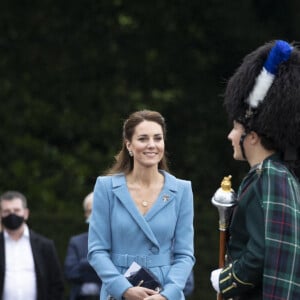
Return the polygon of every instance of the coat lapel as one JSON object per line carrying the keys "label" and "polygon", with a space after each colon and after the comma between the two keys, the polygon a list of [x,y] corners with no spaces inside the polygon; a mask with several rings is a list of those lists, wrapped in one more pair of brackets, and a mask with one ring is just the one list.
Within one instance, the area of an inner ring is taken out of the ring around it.
{"label": "coat lapel", "polygon": [[157,200],[153,206],[148,212],[145,216],[145,220],[149,221],[158,213],[167,206],[175,200],[177,189],[176,178],[173,176],[163,171],[162,172],[165,178],[165,181],[164,186]]}
{"label": "coat lapel", "polygon": [[113,183],[112,190],[117,198],[123,205],[124,207],[129,213],[141,229],[145,234],[155,245],[159,247],[159,244],[148,223],[149,220],[157,213],[172,201],[174,197],[174,192],[170,190],[169,184],[167,184],[170,178],[164,172],[165,178],[165,184],[163,189],[157,201],[147,214],[145,216],[141,215],[136,206],[129,193],[126,183],[125,176],[121,175],[115,176],[113,178],[112,185]]}
{"label": "coat lapel", "polygon": [[39,248],[39,244],[36,238],[35,232],[31,230],[29,232],[31,248],[32,250],[33,259],[34,259],[35,268],[37,276],[38,277],[40,273],[39,266],[41,266],[42,262],[40,262],[40,257],[39,253],[40,249]]}
{"label": "coat lapel", "polygon": [[0,234],[0,294],[2,294],[3,288],[4,279],[5,265],[5,259],[4,238],[4,234],[2,231]]}

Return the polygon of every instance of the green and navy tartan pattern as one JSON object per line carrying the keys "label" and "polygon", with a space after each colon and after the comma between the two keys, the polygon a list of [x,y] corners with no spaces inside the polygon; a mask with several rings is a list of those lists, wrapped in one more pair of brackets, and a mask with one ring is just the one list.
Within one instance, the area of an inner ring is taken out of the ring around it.
{"label": "green and navy tartan pattern", "polygon": [[[231,238],[228,245],[228,258],[232,263],[221,272],[219,282],[221,291],[225,298],[238,296],[242,299],[285,300],[293,300],[300,299],[300,186],[298,181],[279,159],[277,155],[272,155],[260,164],[253,166],[240,185],[238,192],[238,204],[234,212],[230,228]],[[259,230],[259,223],[262,230]]]}
{"label": "green and navy tartan pattern", "polygon": [[293,300],[300,299],[300,186],[297,180],[281,162],[271,159],[267,159],[258,170],[259,178],[257,182],[262,193],[262,204],[265,215],[265,258],[263,280],[263,300]]}

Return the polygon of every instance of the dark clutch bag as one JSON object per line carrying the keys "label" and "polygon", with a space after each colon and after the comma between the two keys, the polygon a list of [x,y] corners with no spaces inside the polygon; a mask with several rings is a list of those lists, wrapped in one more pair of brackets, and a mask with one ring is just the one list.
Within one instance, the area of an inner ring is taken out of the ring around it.
{"label": "dark clutch bag", "polygon": [[160,283],[157,279],[155,275],[150,271],[143,267],[141,267],[137,272],[133,273],[128,277],[127,278],[130,283],[134,286],[139,286],[151,289],[156,291],[159,292],[162,290],[162,287]]}

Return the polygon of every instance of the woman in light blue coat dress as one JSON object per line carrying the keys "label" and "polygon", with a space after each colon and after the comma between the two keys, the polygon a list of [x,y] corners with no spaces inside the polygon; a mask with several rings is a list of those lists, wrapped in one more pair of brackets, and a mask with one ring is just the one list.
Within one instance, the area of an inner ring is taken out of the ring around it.
{"label": "woman in light blue coat dress", "polygon": [[[166,131],[164,119],[158,112],[145,110],[132,113],[124,123],[123,130],[123,146],[116,158],[116,162],[106,175],[98,177],[94,190],[94,198],[92,214],[89,227],[88,260],[103,282],[100,296],[100,300],[106,300],[110,298],[132,300],[180,300],[184,299],[183,290],[187,279],[195,262],[193,247],[193,238],[194,234],[193,225],[193,198],[191,182],[179,179],[168,173],[165,152],[165,145]],[[124,274],[133,261],[151,271],[160,281],[162,288],[160,292],[140,286],[132,286]]]}

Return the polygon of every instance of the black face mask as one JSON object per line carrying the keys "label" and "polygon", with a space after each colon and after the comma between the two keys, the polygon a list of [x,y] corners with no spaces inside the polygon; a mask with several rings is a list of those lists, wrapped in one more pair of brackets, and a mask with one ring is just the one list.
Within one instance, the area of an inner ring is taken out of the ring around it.
{"label": "black face mask", "polygon": [[24,221],[24,217],[23,216],[19,216],[15,214],[9,214],[8,216],[4,217],[2,217],[2,224],[8,229],[13,230],[17,229],[22,225]]}

